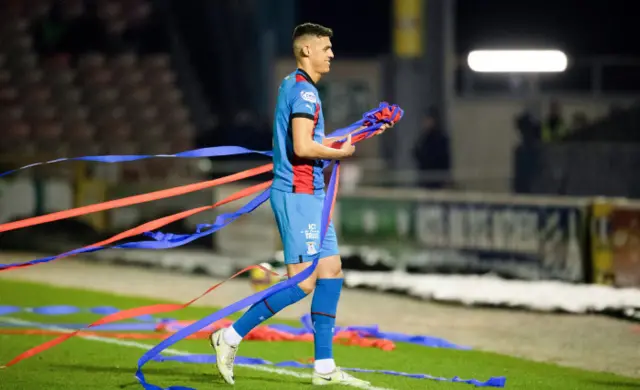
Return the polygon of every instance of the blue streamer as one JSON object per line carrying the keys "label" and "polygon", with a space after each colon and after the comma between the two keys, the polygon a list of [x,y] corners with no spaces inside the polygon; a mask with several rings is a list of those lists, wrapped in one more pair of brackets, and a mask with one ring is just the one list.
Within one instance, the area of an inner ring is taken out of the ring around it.
{"label": "blue streamer", "polygon": [[[52,305],[29,308],[28,307],[24,308],[16,306],[6,305],[0,305],[0,315],[4,315],[19,312],[30,312],[35,314],[55,316],[56,315],[67,315],[79,313],[85,311],[81,308],[69,305]],[[86,311],[94,314],[107,315],[120,311],[118,308],[101,306],[87,309]],[[143,315],[134,318],[140,321],[147,322],[156,322],[157,320],[152,315]]]}
{"label": "blue streamer", "polygon": [[[302,272],[282,282],[276,284],[262,291],[249,296],[238,301],[180,330],[161,342],[143,355],[138,362],[138,367],[135,375],[145,390],[163,390],[163,388],[147,382],[142,372],[142,367],[165,349],[216,321],[220,320],[240,310],[264,299],[282,290],[298,284],[312,275],[316,268],[319,260],[319,254],[316,254],[313,258],[311,265]],[[324,239],[328,226],[333,197],[335,191],[337,178],[337,169],[340,161],[336,161],[332,172],[323,207],[321,229],[321,246]],[[166,390],[196,390],[190,388],[179,386],[171,386]]]}
{"label": "blue streamer", "polygon": [[[220,146],[203,148],[172,154],[140,155],[111,155],[68,157],[55,159],[43,162],[32,163],[12,170],[1,173],[0,178],[17,172],[23,170],[39,166],[68,161],[82,161],[108,163],[121,163],[153,158],[204,158],[230,156],[248,154],[258,154],[270,157],[273,155],[273,151],[259,151],[237,146]],[[363,131],[371,132],[379,129],[383,123],[378,123],[375,114],[385,108],[389,108],[399,110],[401,117],[404,112],[396,105],[390,105],[386,102],[382,102],[379,106],[363,114],[362,119],[344,128],[334,131],[329,137],[336,137],[345,136],[359,127],[365,126],[368,128]]]}
{"label": "blue streamer", "polygon": [[[355,331],[364,337],[371,337],[399,342],[409,343],[428,347],[447,348],[463,350],[470,350],[471,348],[467,346],[461,346],[444,339],[435,337],[420,335],[409,335],[400,333],[380,331],[378,325],[373,325],[369,326],[349,326],[345,327],[335,326],[335,333],[342,331]],[[307,313],[302,316],[300,320],[302,323],[304,328],[303,333],[314,333],[311,320],[311,315]]]}
{"label": "blue streamer", "polygon": [[21,307],[9,305],[0,305],[0,315],[4,315],[16,313],[21,311],[22,310]]}
{"label": "blue streamer", "polygon": [[120,309],[114,307],[108,306],[100,306],[98,307],[94,307],[89,309],[90,312],[95,314],[104,315],[110,315],[120,311]]}
{"label": "blue streamer", "polygon": [[[282,282],[276,284],[262,291],[244,298],[180,330],[148,351],[139,359],[136,377],[146,390],[164,390],[164,388],[147,382],[142,372],[142,367],[165,349],[214,322],[222,319],[240,310],[256,303],[280,291],[303,281],[313,274],[319,261],[319,253],[313,257],[311,265],[302,272]],[[330,215],[338,179],[337,174],[340,162],[336,161],[333,167],[331,176],[324,200],[321,223],[321,246],[324,240],[326,232],[330,222]],[[371,132],[380,128],[381,124],[371,119],[372,124],[357,133]],[[171,386],[166,390],[196,390],[191,388],[180,386]],[[387,103],[382,103],[379,108],[388,107]],[[365,114],[365,119],[370,118],[370,113]],[[325,167],[329,165],[331,161],[325,161]],[[354,129],[362,126],[363,121]],[[400,109],[400,116],[404,113]],[[339,130],[330,135],[336,134]]]}
{"label": "blue streamer", "polygon": [[[248,154],[258,154],[270,157],[273,155],[273,151],[259,151],[237,146],[220,146],[203,148],[172,154],[140,155],[111,155],[68,157],[55,159],[43,162],[32,163],[12,170],[1,173],[0,178],[17,172],[23,170],[39,166],[69,161],[82,161],[108,163],[118,163],[135,161],[153,158],[204,158],[230,156]],[[367,131],[371,131],[374,126],[376,131],[383,123],[376,123],[375,114],[385,108],[394,107],[399,110],[403,114],[402,110],[396,106],[391,106],[385,102],[381,102],[379,107],[371,110],[364,114],[362,119],[345,128],[334,131],[329,137],[337,137],[344,136],[366,123],[371,125]]]}
{"label": "blue streamer", "polygon": [[19,171],[43,165],[52,164],[67,161],[82,161],[108,163],[117,163],[128,162],[152,158],[198,158],[217,157],[248,154],[254,153],[270,157],[272,156],[272,151],[258,151],[237,146],[220,146],[218,147],[212,147],[197,149],[189,151],[172,154],[142,155],[115,155],[87,156],[68,158],[60,158],[44,162],[33,163],[16,169],[4,172],[0,176],[1,177],[15,173]]}
{"label": "blue streamer", "polygon": [[80,310],[78,307],[69,305],[53,305],[49,306],[42,306],[29,309],[34,313],[44,315],[66,315],[78,313]]}
{"label": "blue streamer", "polygon": [[[147,232],[143,233],[154,240],[130,242],[116,245],[87,248],[80,248],[57,255],[36,259],[21,263],[0,264],[0,270],[23,265],[46,263],[67,256],[94,252],[107,249],[167,249],[181,246],[200,238],[210,235],[231,223],[241,216],[253,211],[268,199],[270,189],[261,194],[235,213],[223,214],[217,217],[213,225],[205,224],[199,225],[195,234],[178,234],[158,232]],[[216,153],[229,153],[242,154],[247,152],[266,153],[253,151],[245,148],[232,146],[218,147],[201,149],[166,156],[198,157],[209,156],[220,156],[225,154],[214,154]],[[355,135],[366,133],[373,133],[381,127],[383,123],[375,123],[356,132],[352,132],[358,128],[364,126],[365,120],[372,120],[369,116],[373,115],[368,113],[363,120],[358,121],[344,129],[339,129],[330,134],[330,138],[337,138],[351,132]],[[116,162],[121,156],[96,156],[87,158],[93,161]],[[132,159],[148,158],[150,156],[123,156]],[[327,168],[332,162],[326,159],[323,163],[323,168]],[[26,167],[34,166],[43,163],[37,163]],[[379,110],[387,106],[381,105]],[[66,159],[53,160],[53,161],[62,161]],[[337,141],[344,141],[346,137]]]}
{"label": "blue streamer", "polygon": [[[98,325],[91,327],[91,331],[156,331],[157,323],[145,322],[124,322],[122,323],[106,324]],[[66,330],[82,330],[87,328],[88,324],[80,323],[48,323],[45,325],[52,327],[63,328]],[[30,328],[34,325],[30,323],[22,324],[18,324],[11,322],[2,322],[0,317],[0,328]]]}
{"label": "blue streamer", "polygon": [[[435,348],[445,348],[467,350],[472,348],[465,346],[461,346],[444,339],[423,335],[414,335],[381,331],[378,325],[370,325],[366,326],[335,326],[335,333],[346,331],[353,331],[364,337],[371,337]],[[66,315],[80,313],[90,313],[102,315],[109,315],[122,311],[116,307],[104,306],[85,308],[67,305],[54,305],[35,307],[23,307],[8,305],[0,305],[0,316],[10,314],[27,312],[49,316]],[[135,317],[139,322],[134,322],[115,324],[104,324],[91,328],[97,330],[155,330],[159,323],[165,323],[173,330],[180,329],[186,326],[180,323],[173,324],[176,320],[165,318],[155,318],[150,315]],[[310,320],[311,315],[307,313],[299,317],[302,327],[280,324],[271,324],[266,327],[276,330],[298,336],[313,333]],[[83,329],[89,325],[76,323],[77,324],[50,324],[58,327],[70,329]],[[16,324],[0,322],[0,327],[29,327],[29,324]]]}
{"label": "blue streamer", "polygon": [[[159,390],[163,388],[146,382],[142,371],[142,367],[169,346],[216,321],[226,317],[267,297],[279,291],[299,283],[307,278],[314,272],[319,260],[319,253],[313,259],[310,267],[293,277],[234,303],[180,330],[145,353],[139,360],[136,377],[145,389]],[[196,233],[191,235],[181,235],[158,232],[154,233],[148,232],[144,234],[151,237],[155,241],[132,242],[113,246],[84,249],[80,248],[61,255],[35,260],[25,263],[4,264],[0,265],[0,269],[27,264],[36,264],[52,261],[62,256],[83,253],[87,253],[110,248],[120,248],[165,249],[183,245],[201,237],[211,234],[232,222],[240,216],[252,211],[268,199],[271,190],[267,190],[236,212],[218,216],[212,226],[202,225],[209,228],[201,232],[201,226]],[[64,161],[79,160],[111,163],[137,160],[156,157],[187,158],[200,157],[212,157],[226,155],[236,155],[250,153],[260,153],[271,156],[273,152],[260,152],[240,147],[230,146],[207,148],[170,155],[91,156],[83,157],[58,159],[42,163],[36,163],[11,171],[3,173],[1,177],[20,170],[44,164],[49,164]],[[401,117],[403,113],[399,107],[383,102],[379,107],[364,114],[361,120],[344,129],[340,129],[329,135],[330,138],[343,136],[360,127],[366,126],[354,135],[376,131],[383,125],[375,117],[375,113],[390,107],[395,111],[399,110]],[[323,207],[321,230],[321,243],[328,227],[329,218],[337,179],[336,174],[339,164],[337,160],[334,166]],[[194,390],[181,386],[174,386],[167,389],[174,390]],[[323,161],[324,168],[328,167],[332,161]]]}
{"label": "blue streamer", "polygon": [[[375,373],[419,379],[425,379],[458,383],[464,383],[473,385],[477,387],[492,387],[501,388],[505,387],[506,381],[506,377],[491,377],[486,381],[482,381],[475,379],[462,379],[457,376],[452,378],[438,377],[427,374],[418,374],[387,370],[378,370],[354,368],[342,368],[343,370],[348,371],[364,373]],[[192,355],[170,356],[157,356],[152,360],[160,362],[170,361],[186,363],[211,364],[216,364],[216,356],[212,354],[194,354]],[[313,365],[305,364],[295,361],[288,361],[277,363],[273,363],[265,359],[236,356],[235,363],[239,365],[272,365],[276,367],[305,368],[313,368]]]}

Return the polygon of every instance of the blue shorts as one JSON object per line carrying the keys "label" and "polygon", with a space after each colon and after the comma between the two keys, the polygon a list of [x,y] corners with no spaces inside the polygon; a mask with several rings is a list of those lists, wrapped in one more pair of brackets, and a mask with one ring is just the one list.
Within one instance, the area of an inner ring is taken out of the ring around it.
{"label": "blue shorts", "polygon": [[329,225],[323,244],[320,248],[320,235],[323,204],[325,198],[324,194],[313,195],[309,194],[290,193],[271,188],[270,201],[283,245],[285,264],[290,264],[308,262],[319,252],[321,258],[339,254],[337,239],[333,223]]}

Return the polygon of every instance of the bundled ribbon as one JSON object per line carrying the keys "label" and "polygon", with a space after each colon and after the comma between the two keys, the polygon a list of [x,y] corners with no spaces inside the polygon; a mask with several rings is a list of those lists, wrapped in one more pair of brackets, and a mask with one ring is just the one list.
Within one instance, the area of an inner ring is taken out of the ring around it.
{"label": "bundled ribbon", "polygon": [[[129,248],[164,249],[183,245],[196,239],[213,233],[239,217],[254,210],[268,199],[270,181],[241,191],[213,205],[190,210],[149,222],[100,242],[56,256],[22,263],[1,265],[0,270],[5,270],[34,265],[77,254],[112,248]],[[142,367],[168,347],[211,324],[260,301],[282,290],[299,283],[312,275],[319,261],[319,254],[315,254],[310,266],[300,273],[267,289],[242,299],[174,333],[147,352],[139,359],[136,373],[136,377],[146,390],[159,390],[163,388],[147,382],[142,372]],[[268,189],[236,212],[218,216],[213,225],[206,225],[207,229],[191,235],[179,235],[148,232],[182,218],[252,194],[264,188]],[[335,131],[330,137],[339,137],[352,133],[352,142],[358,142],[376,135],[384,123],[396,123],[392,119],[400,120],[404,112],[397,106],[382,102],[379,107],[364,114],[362,119],[346,128]],[[60,159],[29,165],[2,175],[39,165],[71,160],[99,161],[109,163],[144,159],[154,157],[211,157],[247,153],[247,149],[235,147],[221,147],[225,149],[208,148],[176,155],[105,156],[82,157],[70,159]],[[154,305],[131,309],[108,315],[91,324],[86,328],[139,316],[177,310],[188,306],[223,283],[224,281],[207,290],[198,297],[183,305],[169,304]],[[323,206],[321,224],[321,246],[332,217],[338,187],[340,161],[335,161]],[[54,346],[77,334],[78,330],[35,347],[19,355],[5,366],[9,366]],[[134,242],[108,247],[111,243],[142,233],[149,235],[155,240]],[[160,199],[145,193],[140,201]],[[92,211],[79,213],[76,208],[65,215],[82,215]],[[30,226],[47,221],[47,218],[23,225],[19,227]],[[229,280],[248,270],[260,266],[250,266],[232,276]],[[178,390],[185,390],[190,388],[175,386],[167,389]],[[327,168],[332,162],[325,160],[322,167]],[[339,145],[344,139],[335,141],[332,147]],[[57,219],[69,218],[67,216],[58,214]],[[252,169],[241,173],[252,175]],[[272,152],[255,152],[268,155]],[[105,209],[122,206],[112,206]]]}

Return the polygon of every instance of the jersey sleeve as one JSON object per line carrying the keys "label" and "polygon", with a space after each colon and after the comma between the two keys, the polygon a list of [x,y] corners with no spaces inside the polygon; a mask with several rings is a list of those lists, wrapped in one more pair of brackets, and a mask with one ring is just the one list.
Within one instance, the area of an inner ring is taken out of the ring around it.
{"label": "jersey sleeve", "polygon": [[318,102],[317,92],[308,86],[304,86],[296,88],[292,88],[290,99],[291,109],[291,118],[299,117],[306,118],[313,120],[315,119],[316,109]]}

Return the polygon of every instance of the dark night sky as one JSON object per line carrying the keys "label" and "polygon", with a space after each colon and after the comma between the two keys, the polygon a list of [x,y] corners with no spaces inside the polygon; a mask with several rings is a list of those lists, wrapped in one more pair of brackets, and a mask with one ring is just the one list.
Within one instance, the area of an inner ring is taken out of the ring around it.
{"label": "dark night sky", "polygon": [[[632,1],[620,0],[538,0],[458,0],[456,14],[456,51],[461,54],[475,48],[514,47],[549,47],[561,49],[571,56],[619,55],[640,57],[640,20],[633,10]],[[391,48],[391,0],[325,0],[318,2],[302,0],[298,6],[298,22],[313,21],[333,27],[336,35],[334,42],[338,55],[341,51],[352,56],[366,56],[388,53]]]}

